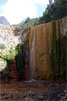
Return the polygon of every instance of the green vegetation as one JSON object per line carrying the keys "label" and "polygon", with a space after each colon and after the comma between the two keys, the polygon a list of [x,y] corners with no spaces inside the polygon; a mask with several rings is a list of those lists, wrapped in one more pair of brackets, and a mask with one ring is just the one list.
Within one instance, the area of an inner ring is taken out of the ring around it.
{"label": "green vegetation", "polygon": [[4,60],[8,61],[12,61],[14,57],[18,54],[20,53],[18,52],[22,52],[22,56],[23,55],[25,51],[25,47],[22,45],[17,45],[19,46],[14,47],[16,46],[12,46],[8,51],[7,47],[6,50],[4,50],[2,49],[0,53],[0,55]]}
{"label": "green vegetation", "polygon": [[12,61],[12,59],[16,56],[17,52],[15,49],[15,47],[11,47],[8,51],[7,47],[6,50],[1,50],[0,54],[3,59],[7,61]]}
{"label": "green vegetation", "polygon": [[[56,0],[55,4],[54,2],[53,4],[52,1],[48,3],[50,3],[47,7],[45,11],[43,12],[43,16],[39,18],[35,18],[31,19],[28,17],[23,23],[23,21],[18,25],[24,28],[29,28],[36,25],[44,23],[47,23],[51,21],[59,19],[65,16],[67,16],[66,8],[67,6],[66,0]],[[49,1],[50,1],[51,0],[49,0]]]}
{"label": "green vegetation", "polygon": [[66,0],[56,0],[56,3],[54,3],[50,6],[49,4],[46,9],[43,13],[43,15],[40,19],[40,23],[46,23],[51,21],[54,20],[61,18],[65,16],[67,16],[66,7],[67,7],[66,3],[67,5]]}
{"label": "green vegetation", "polygon": [[29,28],[38,24],[39,22],[39,18],[34,19],[30,19],[29,16],[22,25],[21,23],[21,27],[25,28]]}
{"label": "green vegetation", "polygon": [[0,44],[0,49],[5,49],[6,47],[6,45],[4,44]]}
{"label": "green vegetation", "polygon": [[16,61],[16,65],[18,72],[19,76],[19,80],[25,79],[24,78],[24,72],[25,60],[25,51],[26,49],[24,45],[18,45],[16,48],[16,49],[18,52],[18,53],[15,57]]}
{"label": "green vegetation", "polygon": [[56,39],[56,26],[55,28],[56,24],[53,20],[53,25],[52,29],[53,27],[52,37],[52,41],[51,54],[51,58],[52,72],[52,76],[54,80],[58,80],[56,79],[61,80],[67,81],[66,80],[66,59],[67,51],[66,51],[67,37],[65,36],[61,37],[60,32],[59,33],[59,39]]}
{"label": "green vegetation", "polygon": [[13,59],[16,59],[16,66],[18,71],[19,79],[23,79],[24,77],[24,68],[25,62],[24,64],[25,58],[25,53],[26,47],[25,49],[26,46],[25,45],[21,45],[19,44],[18,46],[14,47],[12,46],[9,51],[6,51],[5,54],[3,50],[2,49],[0,54],[4,62],[5,61],[7,63],[6,67],[1,73],[0,71],[0,76],[3,78],[10,77],[10,66],[13,62]]}

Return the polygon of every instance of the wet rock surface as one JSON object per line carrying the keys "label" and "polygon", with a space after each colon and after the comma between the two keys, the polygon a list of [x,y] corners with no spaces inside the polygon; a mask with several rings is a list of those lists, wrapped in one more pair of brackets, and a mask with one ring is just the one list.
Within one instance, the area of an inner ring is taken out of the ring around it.
{"label": "wet rock surface", "polygon": [[66,84],[63,84],[51,83],[47,81],[48,82],[42,81],[44,82],[39,81],[31,82],[24,82],[20,81],[20,82],[17,81],[13,82],[15,81],[5,82],[0,81],[0,101],[67,101],[67,88],[66,90],[67,86]]}

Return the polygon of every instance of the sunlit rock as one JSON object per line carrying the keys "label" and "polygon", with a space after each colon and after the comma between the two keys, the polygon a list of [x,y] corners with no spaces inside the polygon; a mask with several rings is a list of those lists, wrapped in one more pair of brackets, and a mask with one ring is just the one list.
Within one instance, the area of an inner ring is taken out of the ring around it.
{"label": "sunlit rock", "polygon": [[0,72],[1,72],[6,68],[7,64],[7,62],[1,58],[0,59]]}

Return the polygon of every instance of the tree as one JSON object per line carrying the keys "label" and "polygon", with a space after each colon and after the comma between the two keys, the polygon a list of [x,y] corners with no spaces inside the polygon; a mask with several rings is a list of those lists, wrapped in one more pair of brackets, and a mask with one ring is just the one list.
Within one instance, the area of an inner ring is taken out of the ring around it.
{"label": "tree", "polygon": [[[55,20],[61,18],[65,16],[67,16],[66,7],[66,0],[56,0],[56,2],[52,4],[52,5],[47,7],[45,11],[44,10],[43,15],[40,19],[40,23],[46,23],[50,21]],[[64,2],[63,3],[63,1],[64,1]]]}
{"label": "tree", "polygon": [[27,17],[25,21],[25,23],[28,23],[31,19],[28,17]]}

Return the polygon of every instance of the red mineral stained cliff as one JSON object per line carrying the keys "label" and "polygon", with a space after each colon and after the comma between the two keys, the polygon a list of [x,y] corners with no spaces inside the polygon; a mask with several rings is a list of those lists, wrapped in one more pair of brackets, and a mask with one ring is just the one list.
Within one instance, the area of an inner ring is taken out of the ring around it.
{"label": "red mineral stained cliff", "polygon": [[[59,39],[63,40],[62,39],[65,35],[66,37],[67,29],[67,22],[66,24],[67,17],[64,17],[64,18],[50,22],[46,24],[42,24],[35,26],[30,29],[29,42],[29,47],[30,61],[31,75],[32,73],[33,77],[35,76],[35,72],[36,72],[37,76],[37,79],[42,80],[42,79],[46,79],[47,80],[53,78],[51,77],[55,75],[56,77],[56,73],[59,71],[58,68],[59,68],[61,72],[61,74],[63,69],[62,65],[60,69],[60,67],[58,67],[58,55],[56,55],[60,53],[57,53],[59,43]],[[33,67],[33,59],[35,57],[35,63]],[[35,47],[34,47],[32,43],[34,42],[35,41]],[[35,35],[35,40],[34,40],[33,41],[34,33]],[[62,44],[61,45],[62,49],[64,48]],[[36,68],[35,70],[37,71],[33,71],[34,69],[35,68]],[[63,50],[62,53],[64,52],[65,53]],[[35,29],[35,33],[34,32]],[[58,45],[57,43],[58,41]],[[35,51],[35,55],[34,54]],[[61,55],[60,56],[61,58]]]}
{"label": "red mineral stained cliff", "polygon": [[29,66],[27,62],[27,60],[25,60],[25,80],[29,80]]}
{"label": "red mineral stained cliff", "polygon": [[25,67],[25,80],[28,80],[29,78],[29,73],[28,64],[26,64]]}
{"label": "red mineral stained cliff", "polygon": [[13,79],[18,79],[18,73],[15,62],[15,58],[13,61],[13,62],[10,67],[10,77]]}

